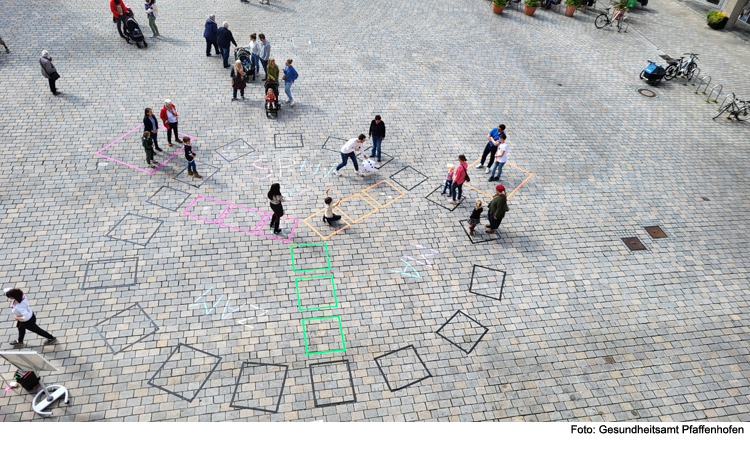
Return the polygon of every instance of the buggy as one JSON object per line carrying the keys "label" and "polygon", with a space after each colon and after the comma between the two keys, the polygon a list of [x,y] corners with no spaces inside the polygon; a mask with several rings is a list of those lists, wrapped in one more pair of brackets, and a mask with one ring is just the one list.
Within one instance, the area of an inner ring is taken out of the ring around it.
{"label": "buggy", "polygon": [[642,79],[646,79],[649,84],[653,86],[657,86],[664,77],[666,73],[666,71],[664,67],[658,65],[652,61],[649,60],[649,65],[641,72],[640,77]]}
{"label": "buggy", "polygon": [[131,44],[135,43],[138,48],[144,48],[148,46],[141,28],[138,23],[134,18],[133,11],[128,9],[126,13],[127,18],[124,23],[123,33],[126,37],[127,44]]}
{"label": "buggy", "polygon": [[247,48],[241,47],[236,47],[234,55],[236,60],[240,60],[242,64],[243,69],[245,73],[244,80],[247,83],[251,81],[250,79],[252,76],[252,81],[255,81],[256,76],[255,72],[255,68],[252,62],[252,57],[251,53]]}
{"label": "buggy", "polygon": [[[266,81],[264,85],[264,94],[263,96],[266,113],[267,118],[277,118],[280,107],[278,83],[273,81]],[[273,90],[274,94],[276,97],[275,108],[270,108],[265,99],[266,94],[269,88]]]}

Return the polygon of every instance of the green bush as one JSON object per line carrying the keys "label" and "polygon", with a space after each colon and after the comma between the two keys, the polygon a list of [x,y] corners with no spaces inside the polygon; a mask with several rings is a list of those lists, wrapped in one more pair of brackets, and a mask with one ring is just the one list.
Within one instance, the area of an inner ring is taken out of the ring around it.
{"label": "green bush", "polygon": [[496,6],[506,6],[507,4],[507,0],[493,0],[493,4]]}
{"label": "green bush", "polygon": [[540,5],[540,1],[538,0],[524,0],[524,4],[527,6],[532,7],[539,7]]}
{"label": "green bush", "polygon": [[623,1],[615,5],[615,8],[620,9],[626,9],[627,7],[628,2],[627,1]]}
{"label": "green bush", "polygon": [[582,0],[566,0],[565,4],[569,6],[581,7],[582,5]]}
{"label": "green bush", "polygon": [[725,13],[717,11],[711,11],[707,13],[707,22],[710,24],[715,24],[719,23],[725,19],[727,17]]}

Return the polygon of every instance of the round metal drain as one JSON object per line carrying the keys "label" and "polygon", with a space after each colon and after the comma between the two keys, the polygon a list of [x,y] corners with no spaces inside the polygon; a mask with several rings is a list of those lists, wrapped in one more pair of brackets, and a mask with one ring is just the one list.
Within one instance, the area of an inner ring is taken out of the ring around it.
{"label": "round metal drain", "polygon": [[638,89],[638,92],[642,95],[651,98],[655,97],[658,95],[656,93],[648,89]]}

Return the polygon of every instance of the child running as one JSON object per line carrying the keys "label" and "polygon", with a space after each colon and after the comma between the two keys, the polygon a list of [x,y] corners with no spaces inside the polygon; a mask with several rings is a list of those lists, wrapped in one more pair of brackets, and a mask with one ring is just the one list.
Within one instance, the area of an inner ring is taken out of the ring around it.
{"label": "child running", "polygon": [[329,194],[330,188],[325,191],[326,197],[324,201],[326,207],[323,218],[324,222],[328,223],[329,225],[333,225],[333,223],[341,219],[341,215],[334,214],[333,209],[339,206],[342,200],[341,200],[340,196],[337,202],[333,205],[333,199],[327,195]]}
{"label": "child running", "polygon": [[475,226],[479,224],[481,220],[480,216],[483,211],[482,202],[481,200],[476,200],[475,208],[472,212],[468,221],[469,225],[469,234],[474,236],[474,230]]}
{"label": "child running", "polygon": [[443,191],[442,190],[442,195],[446,195],[446,190],[449,190],[448,196],[449,194],[450,196],[450,189],[453,181],[454,171],[455,167],[454,164],[447,164],[448,172],[446,176],[446,179]]}
{"label": "child running", "polygon": [[267,108],[270,109],[275,109],[276,107],[276,102],[277,100],[275,95],[273,89],[269,88],[267,92],[266,100],[267,102]]}

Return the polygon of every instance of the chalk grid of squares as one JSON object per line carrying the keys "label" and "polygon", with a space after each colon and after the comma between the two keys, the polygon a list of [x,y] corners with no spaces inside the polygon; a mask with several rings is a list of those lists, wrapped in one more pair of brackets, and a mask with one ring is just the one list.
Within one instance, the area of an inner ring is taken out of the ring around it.
{"label": "chalk grid of squares", "polygon": [[356,393],[350,364],[348,360],[343,359],[341,360],[310,364],[309,369],[315,407],[321,407],[341,405],[356,402]]}
{"label": "chalk grid of squares", "polygon": [[392,393],[412,386],[433,376],[412,344],[405,347],[389,352],[375,358],[376,364],[385,381],[387,387]]}
{"label": "chalk grid of squares", "polygon": [[[129,287],[134,286],[138,283],[138,257],[125,257],[121,258],[102,259],[87,262],[85,268],[84,277],[81,284],[80,289],[85,290]],[[125,273],[128,277],[124,277]]]}
{"label": "chalk grid of squares", "polygon": [[177,397],[190,403],[196,398],[220,363],[222,358],[184,343],[179,343],[159,368],[148,381],[147,384]]}
{"label": "chalk grid of squares", "polygon": [[138,303],[134,304],[99,322],[93,327],[97,333],[104,341],[110,352],[114,354],[122,353],[157,332],[159,328],[153,320]]}
{"label": "chalk grid of squares", "polygon": [[249,362],[243,362],[238,376],[230,403],[230,407],[254,410],[269,413],[278,413],[288,373],[288,366],[284,365]]}
{"label": "chalk grid of squares", "polygon": [[489,330],[489,329],[458,309],[449,320],[436,331],[436,334],[461,350],[468,355],[472,352]]}
{"label": "chalk grid of squares", "polygon": [[152,218],[131,213],[127,213],[104,235],[112,239],[127,242],[138,246],[145,247],[150,241],[164,222],[163,220]]}

